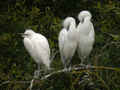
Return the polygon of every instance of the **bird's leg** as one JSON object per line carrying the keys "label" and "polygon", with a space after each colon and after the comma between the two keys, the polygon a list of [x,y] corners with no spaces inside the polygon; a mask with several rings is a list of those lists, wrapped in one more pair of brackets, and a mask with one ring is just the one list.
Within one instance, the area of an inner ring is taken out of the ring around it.
{"label": "bird's leg", "polygon": [[84,61],[84,57],[81,57],[81,61],[80,65],[85,65],[83,63]]}
{"label": "bird's leg", "polygon": [[86,67],[86,69],[90,69],[91,65],[90,57],[87,57],[87,63],[88,63]]}
{"label": "bird's leg", "polygon": [[[90,61],[89,60],[89,58],[85,56],[83,56],[81,60],[84,60],[81,62],[83,63],[83,61]],[[84,68],[88,69],[91,65],[90,64],[89,62],[87,65],[82,64]]]}
{"label": "bird's leg", "polygon": [[71,65],[72,63],[71,64],[72,58],[72,56],[69,60],[68,65],[68,71],[71,71],[72,67]]}
{"label": "bird's leg", "polygon": [[81,68],[85,69],[86,68],[87,68],[85,64],[84,63],[84,62],[86,58],[86,56],[82,56],[81,59],[81,63],[80,64]]}
{"label": "bird's leg", "polygon": [[[84,56],[81,55],[80,51],[78,51],[78,55],[81,61],[80,65],[83,66],[84,64],[83,65],[84,60]],[[79,49],[78,48],[78,50],[79,50]]]}
{"label": "bird's leg", "polygon": [[40,75],[41,77],[40,72],[40,64],[38,64],[38,69],[34,72],[34,76],[35,78],[39,78]]}
{"label": "bird's leg", "polygon": [[64,63],[64,69],[66,73],[68,71],[66,63]]}
{"label": "bird's leg", "polygon": [[34,74],[34,78],[39,78],[40,74],[40,71],[36,70],[35,70]]}
{"label": "bird's leg", "polygon": [[43,76],[47,74],[48,74],[51,69],[51,68],[44,65],[41,66],[42,69],[41,76]]}
{"label": "bird's leg", "polygon": [[87,57],[87,61],[89,66],[91,66],[91,64],[90,57]]}
{"label": "bird's leg", "polygon": [[72,69],[71,62],[70,62],[68,70],[70,72]]}
{"label": "bird's leg", "polygon": [[65,56],[60,57],[62,58],[62,60],[64,67],[65,72],[67,72],[67,67],[66,60]]}

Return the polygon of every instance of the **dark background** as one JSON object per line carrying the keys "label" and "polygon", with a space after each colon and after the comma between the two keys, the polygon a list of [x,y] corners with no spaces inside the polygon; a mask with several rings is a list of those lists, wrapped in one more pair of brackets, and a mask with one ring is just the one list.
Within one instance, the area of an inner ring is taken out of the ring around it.
{"label": "dark background", "polygon": [[[17,33],[23,33],[26,28],[32,28],[36,32],[43,34],[48,39],[51,49],[59,50],[58,47],[58,35],[62,27],[61,25],[63,20],[68,16],[73,16],[76,20],[78,25],[78,21],[77,17],[78,13],[82,10],[89,10],[92,14],[92,21],[94,25],[96,35],[94,47],[92,52],[90,56],[90,61],[92,65],[116,68],[119,70],[120,64],[120,0],[7,0],[0,0],[0,87],[3,90],[27,90],[29,83],[24,83],[26,80],[30,81],[33,77],[33,73],[37,66],[36,64],[25,49],[23,44],[22,39]],[[78,71],[78,73],[61,73],[53,75],[49,79],[41,81],[33,86],[33,90],[39,90],[40,87],[43,90],[120,90],[120,72],[116,71],[109,70],[94,70],[89,72],[90,74],[89,80],[83,79],[84,71]],[[51,66],[57,70],[63,68],[60,58],[60,56],[58,53]],[[77,52],[73,58],[73,65],[81,63],[78,57]],[[1,84],[6,81],[11,81],[3,85]],[[24,81],[21,83],[17,83],[14,81]],[[81,79],[85,80],[81,83],[79,83],[83,80]]]}

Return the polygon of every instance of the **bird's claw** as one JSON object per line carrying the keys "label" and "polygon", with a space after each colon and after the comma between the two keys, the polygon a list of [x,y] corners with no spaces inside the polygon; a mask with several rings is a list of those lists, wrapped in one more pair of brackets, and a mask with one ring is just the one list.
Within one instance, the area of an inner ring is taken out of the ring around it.
{"label": "bird's claw", "polygon": [[68,69],[69,73],[72,69],[72,68],[71,65]]}
{"label": "bird's claw", "polygon": [[40,70],[36,70],[34,73],[34,78],[39,78],[40,74]]}
{"label": "bird's claw", "polygon": [[80,67],[84,67],[86,65],[82,63],[79,64]]}
{"label": "bird's claw", "polygon": [[89,64],[85,67],[88,69],[92,66]]}
{"label": "bird's claw", "polygon": [[68,72],[68,69],[66,68],[63,69],[65,70],[63,71]]}
{"label": "bird's claw", "polygon": [[72,68],[70,67],[68,68],[64,68],[65,73],[66,72],[70,72]]}

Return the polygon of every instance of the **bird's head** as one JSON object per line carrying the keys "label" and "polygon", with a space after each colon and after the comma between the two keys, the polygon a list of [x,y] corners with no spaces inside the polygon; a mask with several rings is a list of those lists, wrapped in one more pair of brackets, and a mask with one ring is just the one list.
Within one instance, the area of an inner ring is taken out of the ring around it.
{"label": "bird's head", "polygon": [[65,20],[63,22],[63,27],[67,29],[68,31],[71,25],[76,25],[75,20],[73,17],[69,17],[65,18]]}
{"label": "bird's head", "polygon": [[83,23],[85,18],[88,17],[91,19],[92,17],[91,13],[88,11],[84,11],[86,10],[82,11],[78,14],[78,18],[81,23]]}
{"label": "bird's head", "polygon": [[18,33],[22,35],[22,37],[31,37],[35,32],[31,29],[25,29],[27,30],[23,33]]}

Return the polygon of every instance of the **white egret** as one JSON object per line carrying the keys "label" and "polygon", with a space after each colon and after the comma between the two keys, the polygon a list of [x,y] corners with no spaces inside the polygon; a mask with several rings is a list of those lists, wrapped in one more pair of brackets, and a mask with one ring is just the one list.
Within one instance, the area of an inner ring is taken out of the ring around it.
{"label": "white egret", "polygon": [[84,61],[89,55],[92,50],[95,39],[94,27],[91,21],[92,16],[90,12],[88,11],[81,11],[78,16],[78,18],[80,22],[77,27],[78,36],[77,34],[78,38],[77,36],[78,40],[78,49],[77,49],[79,56],[81,60],[81,64],[83,64]]}
{"label": "white egret", "polygon": [[38,65],[38,69],[39,70],[35,71],[35,76],[38,77],[40,72],[40,65],[43,64],[44,65],[46,70],[49,70],[50,68],[50,62],[51,64],[50,57],[50,50],[48,42],[49,41],[45,38],[47,37],[45,37],[41,34],[37,33],[30,29],[27,29],[22,35],[23,38],[24,36],[24,41],[23,39],[24,45],[25,47],[28,52],[32,57],[34,60]]}
{"label": "white egret", "polygon": [[64,67],[67,71],[68,66],[70,69],[71,67],[71,60],[75,52],[77,45],[76,41],[76,37],[75,33],[76,35],[75,29],[76,31],[76,23],[74,18],[72,17],[67,17],[63,22],[63,28],[59,34],[59,39],[58,37],[59,41],[59,47],[62,63],[63,61]]}

